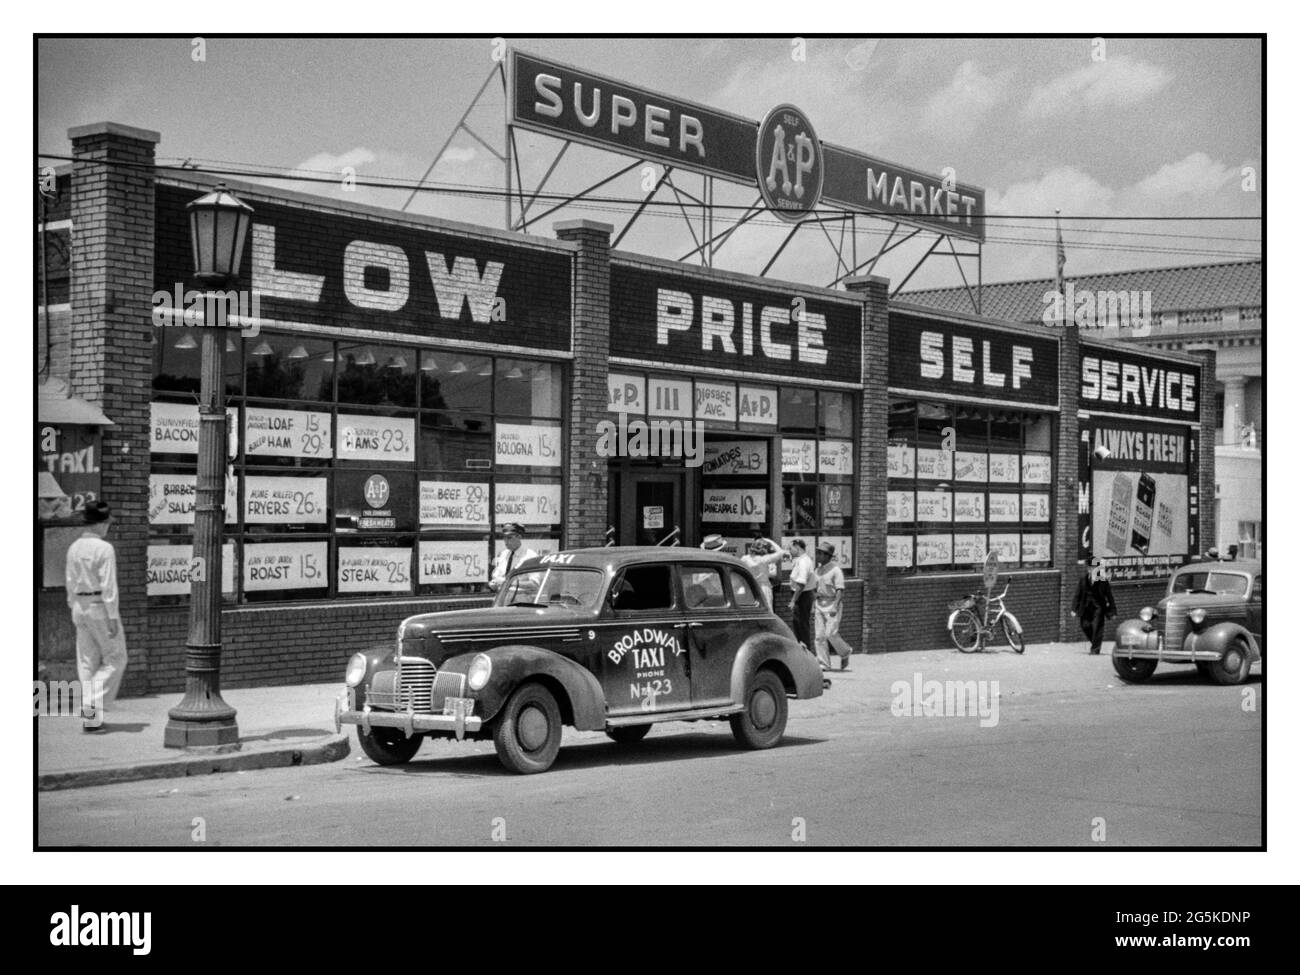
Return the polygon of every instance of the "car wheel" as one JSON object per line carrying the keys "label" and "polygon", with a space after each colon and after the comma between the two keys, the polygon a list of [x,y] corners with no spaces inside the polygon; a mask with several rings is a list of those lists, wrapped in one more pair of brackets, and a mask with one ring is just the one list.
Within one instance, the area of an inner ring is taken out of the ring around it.
{"label": "car wheel", "polygon": [[651,728],[650,724],[637,725],[606,728],[606,735],[614,741],[621,744],[633,744],[645,738]]}
{"label": "car wheel", "polygon": [[1210,677],[1219,685],[1232,685],[1244,683],[1249,675],[1251,664],[1249,648],[1243,641],[1237,640],[1230,644],[1225,650],[1220,660],[1209,662]]}
{"label": "car wheel", "polygon": [[744,711],[730,717],[731,728],[738,743],[747,749],[765,749],[775,746],[783,736],[788,716],[788,702],[784,685],[774,672],[761,669],[750,682],[745,694]]}
{"label": "car wheel", "polygon": [[1025,648],[1023,633],[1017,632],[1012,626],[1008,620],[1003,619],[1002,624],[1003,631],[1009,645],[1014,649],[1016,653],[1023,653]]}
{"label": "car wheel", "polygon": [[531,774],[546,771],[553,763],[560,748],[562,729],[560,710],[552,693],[539,683],[527,683],[516,689],[507,701],[494,724],[493,739],[499,760],[508,770],[521,774]]}
{"label": "car wheel", "polygon": [[1140,683],[1146,681],[1155,672],[1158,661],[1149,659],[1128,657],[1112,654],[1112,660],[1113,666],[1120,679],[1127,683]]}
{"label": "car wheel", "polygon": [[417,753],[423,740],[423,735],[417,735],[407,738],[400,729],[373,726],[368,734],[358,725],[357,730],[358,741],[364,754],[377,764],[387,766],[407,763]]}
{"label": "car wheel", "polygon": [[978,617],[971,610],[962,610],[957,615],[950,630],[950,634],[955,644],[960,651],[967,653],[974,652],[979,649],[981,629]]}

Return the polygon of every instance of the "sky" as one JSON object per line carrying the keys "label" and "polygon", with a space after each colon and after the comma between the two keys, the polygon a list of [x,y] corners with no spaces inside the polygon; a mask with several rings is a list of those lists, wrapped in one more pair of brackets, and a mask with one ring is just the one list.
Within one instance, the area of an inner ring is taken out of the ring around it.
{"label": "sky", "polygon": [[[1081,221],[1071,216],[1258,217],[1262,211],[1262,66],[1259,40],[1100,38],[805,38],[801,47],[790,38],[504,38],[506,45],[755,120],[783,101],[803,109],[822,139],[927,172],[954,168],[958,180],[986,188],[989,213],[1047,218],[990,221],[983,262],[983,281],[1052,277],[1055,270],[1054,210],[1061,209],[1068,274],[1217,262],[1260,256],[1260,221]],[[332,176],[329,183],[282,182],[286,188],[399,209],[410,191],[341,186],[340,172],[351,165],[360,179],[419,180],[495,65],[493,39],[230,39],[204,38],[200,60],[193,39],[48,39],[37,43],[37,152],[67,155],[69,127],[107,119],[161,132],[159,161]],[[437,186],[503,187],[504,166],[469,134],[459,131],[429,178]],[[771,277],[825,286],[842,273],[832,241],[814,228],[805,228],[772,268]],[[646,212],[623,240],[624,250],[678,259],[696,247],[691,231],[676,209]],[[740,229],[717,254],[716,267],[759,273],[785,236],[789,225],[764,217]],[[534,224],[529,231],[551,237],[557,220],[583,216],[623,226],[643,192],[639,170],[598,191],[629,203],[573,205]],[[559,164],[546,190],[576,192],[624,167],[631,159],[575,146]],[[409,209],[500,228],[506,219],[503,200],[421,192]],[[495,78],[467,121],[498,152],[504,145],[505,101]],[[561,145],[549,137],[518,132],[524,185],[535,187]],[[882,258],[873,270],[900,284],[934,238],[926,235]],[[955,260],[935,256],[914,273],[907,288],[960,285]],[[887,222],[862,218],[858,231],[858,260],[869,258],[890,229]],[[754,188],[717,182],[715,201],[743,209],[754,199]],[[701,197],[702,178],[687,173],[677,186]],[[715,233],[725,228],[724,213],[715,215]]]}

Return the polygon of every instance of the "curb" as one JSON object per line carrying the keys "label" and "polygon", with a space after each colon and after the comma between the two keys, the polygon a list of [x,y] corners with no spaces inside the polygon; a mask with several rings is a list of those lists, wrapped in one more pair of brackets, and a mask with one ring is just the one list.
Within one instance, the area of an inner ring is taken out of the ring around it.
{"label": "curb", "polygon": [[241,752],[190,757],[106,767],[46,773],[38,776],[37,791],[52,791],[144,780],[199,776],[214,773],[321,764],[339,761],[350,754],[350,746],[347,734],[334,734],[322,739],[314,739],[308,744]]}

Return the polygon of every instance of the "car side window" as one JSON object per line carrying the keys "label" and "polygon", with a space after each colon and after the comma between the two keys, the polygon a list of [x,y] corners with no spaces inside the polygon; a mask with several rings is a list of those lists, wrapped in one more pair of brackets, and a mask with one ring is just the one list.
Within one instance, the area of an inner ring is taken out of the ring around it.
{"label": "car side window", "polygon": [[610,604],[617,613],[655,611],[670,609],[673,604],[671,566],[663,565],[630,566],[620,574],[611,587]]}
{"label": "car side window", "polygon": [[689,611],[699,611],[728,606],[728,602],[719,569],[712,567],[702,568],[682,567],[681,574],[685,609]]}
{"label": "car side window", "polygon": [[1252,598],[1262,600],[1264,591],[1264,586],[1262,574],[1255,575],[1252,590]]}
{"label": "car side window", "polygon": [[760,599],[747,579],[740,573],[734,570],[729,570],[729,575],[734,602],[738,608],[750,608],[760,605]]}

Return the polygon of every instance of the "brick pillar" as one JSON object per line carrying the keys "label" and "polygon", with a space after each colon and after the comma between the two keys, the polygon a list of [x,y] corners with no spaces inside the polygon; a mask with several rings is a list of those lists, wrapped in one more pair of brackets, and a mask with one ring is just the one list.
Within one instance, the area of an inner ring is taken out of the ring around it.
{"label": "brick pillar", "polygon": [[[1216,478],[1215,461],[1215,433],[1217,422],[1215,401],[1217,360],[1217,346],[1197,343],[1185,346],[1184,351],[1200,360],[1202,371],[1198,394],[1200,398],[1197,484],[1198,526],[1197,550],[1189,553],[1194,557],[1218,545],[1215,517]],[[1225,443],[1237,441],[1237,430],[1230,434],[1225,423],[1224,432]],[[1226,547],[1220,553],[1226,558]]]}
{"label": "brick pillar", "polygon": [[858,572],[864,583],[863,631],[858,645],[870,653],[885,652],[884,600],[886,596],[888,382],[889,343],[888,338],[888,279],[867,274],[846,280],[845,287],[863,297],[862,368],[863,391],[860,404],[858,454],[859,486],[855,514],[855,546]]}
{"label": "brick pillar", "polygon": [[574,264],[572,345],[574,355],[571,383],[569,446],[567,469],[567,501],[564,544],[571,548],[603,545],[607,523],[609,479],[607,458],[596,455],[597,423],[614,418],[608,410],[609,333],[610,325],[609,288],[609,265],[611,225],[583,219],[558,222],[554,228],[558,238],[579,245]]}
{"label": "brick pillar", "polygon": [[[1078,327],[1071,323],[1059,328],[1058,377],[1059,408],[1055,457],[1055,499],[1052,549],[1054,566],[1060,571],[1061,579],[1058,606],[1058,630],[1056,634],[1044,634],[1042,639],[1079,640],[1078,622],[1070,616],[1078,574],[1080,477],[1090,478],[1090,470],[1079,470],[1080,339]],[[1090,483],[1082,488],[1092,492]]]}
{"label": "brick pillar", "polygon": [[151,296],[154,290],[155,206],[155,149],[160,134],[115,123],[97,123],[68,130],[73,149],[69,382],[71,394],[98,404],[114,425],[104,430],[101,476],[102,498],[112,506],[115,523],[108,537],[116,547],[121,615],[130,656],[122,692],[142,693],[148,690],[146,567],[150,397],[152,380]]}

